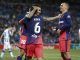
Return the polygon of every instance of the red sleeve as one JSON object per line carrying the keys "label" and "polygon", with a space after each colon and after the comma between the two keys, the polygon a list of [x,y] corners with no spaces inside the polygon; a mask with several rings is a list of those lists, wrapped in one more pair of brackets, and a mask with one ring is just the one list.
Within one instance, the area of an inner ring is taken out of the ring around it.
{"label": "red sleeve", "polygon": [[22,23],[24,22],[22,18],[19,22],[20,24],[24,24]]}

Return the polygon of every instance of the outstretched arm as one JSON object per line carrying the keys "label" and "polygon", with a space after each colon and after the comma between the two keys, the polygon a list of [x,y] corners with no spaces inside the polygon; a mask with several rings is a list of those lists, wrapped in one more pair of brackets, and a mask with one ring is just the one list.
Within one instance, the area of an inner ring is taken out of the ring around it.
{"label": "outstretched arm", "polygon": [[48,21],[51,21],[57,19],[61,17],[61,14],[57,15],[59,16],[51,17],[44,17],[42,18]]}

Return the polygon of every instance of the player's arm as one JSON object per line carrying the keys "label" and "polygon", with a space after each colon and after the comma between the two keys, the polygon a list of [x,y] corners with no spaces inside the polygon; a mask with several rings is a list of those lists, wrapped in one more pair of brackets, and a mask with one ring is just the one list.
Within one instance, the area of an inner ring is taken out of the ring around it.
{"label": "player's arm", "polygon": [[18,32],[18,33],[21,37],[21,26]]}
{"label": "player's arm", "polygon": [[13,35],[16,30],[15,26],[13,29],[9,31],[9,33],[12,37]]}
{"label": "player's arm", "polygon": [[9,31],[9,33],[12,37],[13,36],[13,32],[11,31]]}
{"label": "player's arm", "polygon": [[35,6],[33,6],[33,10],[28,13],[30,14],[25,15],[25,17],[30,18],[33,16],[37,9],[37,7]]}
{"label": "player's arm", "polygon": [[18,22],[21,24],[23,24],[23,19],[25,18],[23,18]]}
{"label": "player's arm", "polygon": [[59,16],[51,17],[43,17],[44,20],[50,21],[55,20],[61,17],[61,14],[57,15]]}
{"label": "player's arm", "polygon": [[33,10],[28,12],[24,17],[25,18],[23,18],[18,22],[21,24],[27,23],[27,19],[28,20],[33,16],[37,9],[37,7],[35,6],[33,6]]}

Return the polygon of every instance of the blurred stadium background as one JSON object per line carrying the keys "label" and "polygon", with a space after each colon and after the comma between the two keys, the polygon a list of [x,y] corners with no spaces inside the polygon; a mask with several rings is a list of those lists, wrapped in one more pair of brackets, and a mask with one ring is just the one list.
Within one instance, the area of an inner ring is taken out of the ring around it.
{"label": "blurred stadium background", "polygon": [[[79,37],[80,23],[80,0],[0,0],[0,35],[1,35],[5,28],[11,24],[14,23],[16,23],[17,27],[16,25],[17,29],[17,31],[15,33],[13,37],[11,37],[11,43],[14,44],[14,42],[17,43],[19,42],[19,36],[17,32],[19,29],[19,25],[18,21],[22,18],[23,18],[23,17],[28,10],[29,7],[33,4],[37,2],[41,4],[42,8],[42,16],[54,16],[60,13],[59,9],[59,5],[63,2],[65,2],[69,3],[70,7],[70,12],[72,16],[72,20],[73,24],[71,31],[72,37],[72,41],[71,48],[74,49],[80,49],[80,41]],[[58,38],[57,40],[58,35],[56,34],[54,34],[56,33],[52,31],[52,27],[53,27],[57,26],[57,22],[59,21],[53,21],[49,22],[44,22],[43,31],[43,41],[45,46],[53,46],[57,44],[58,42]]]}

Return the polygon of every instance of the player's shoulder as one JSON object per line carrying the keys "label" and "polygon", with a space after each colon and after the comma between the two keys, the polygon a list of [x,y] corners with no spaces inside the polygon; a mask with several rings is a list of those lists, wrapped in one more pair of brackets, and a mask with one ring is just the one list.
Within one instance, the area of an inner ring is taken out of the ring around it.
{"label": "player's shoulder", "polygon": [[41,15],[39,15],[39,17],[42,21],[43,20],[43,16]]}
{"label": "player's shoulder", "polygon": [[71,13],[70,12],[66,12],[65,15],[66,18],[71,18]]}
{"label": "player's shoulder", "polygon": [[5,29],[4,32],[7,32],[8,30],[9,29]]}

